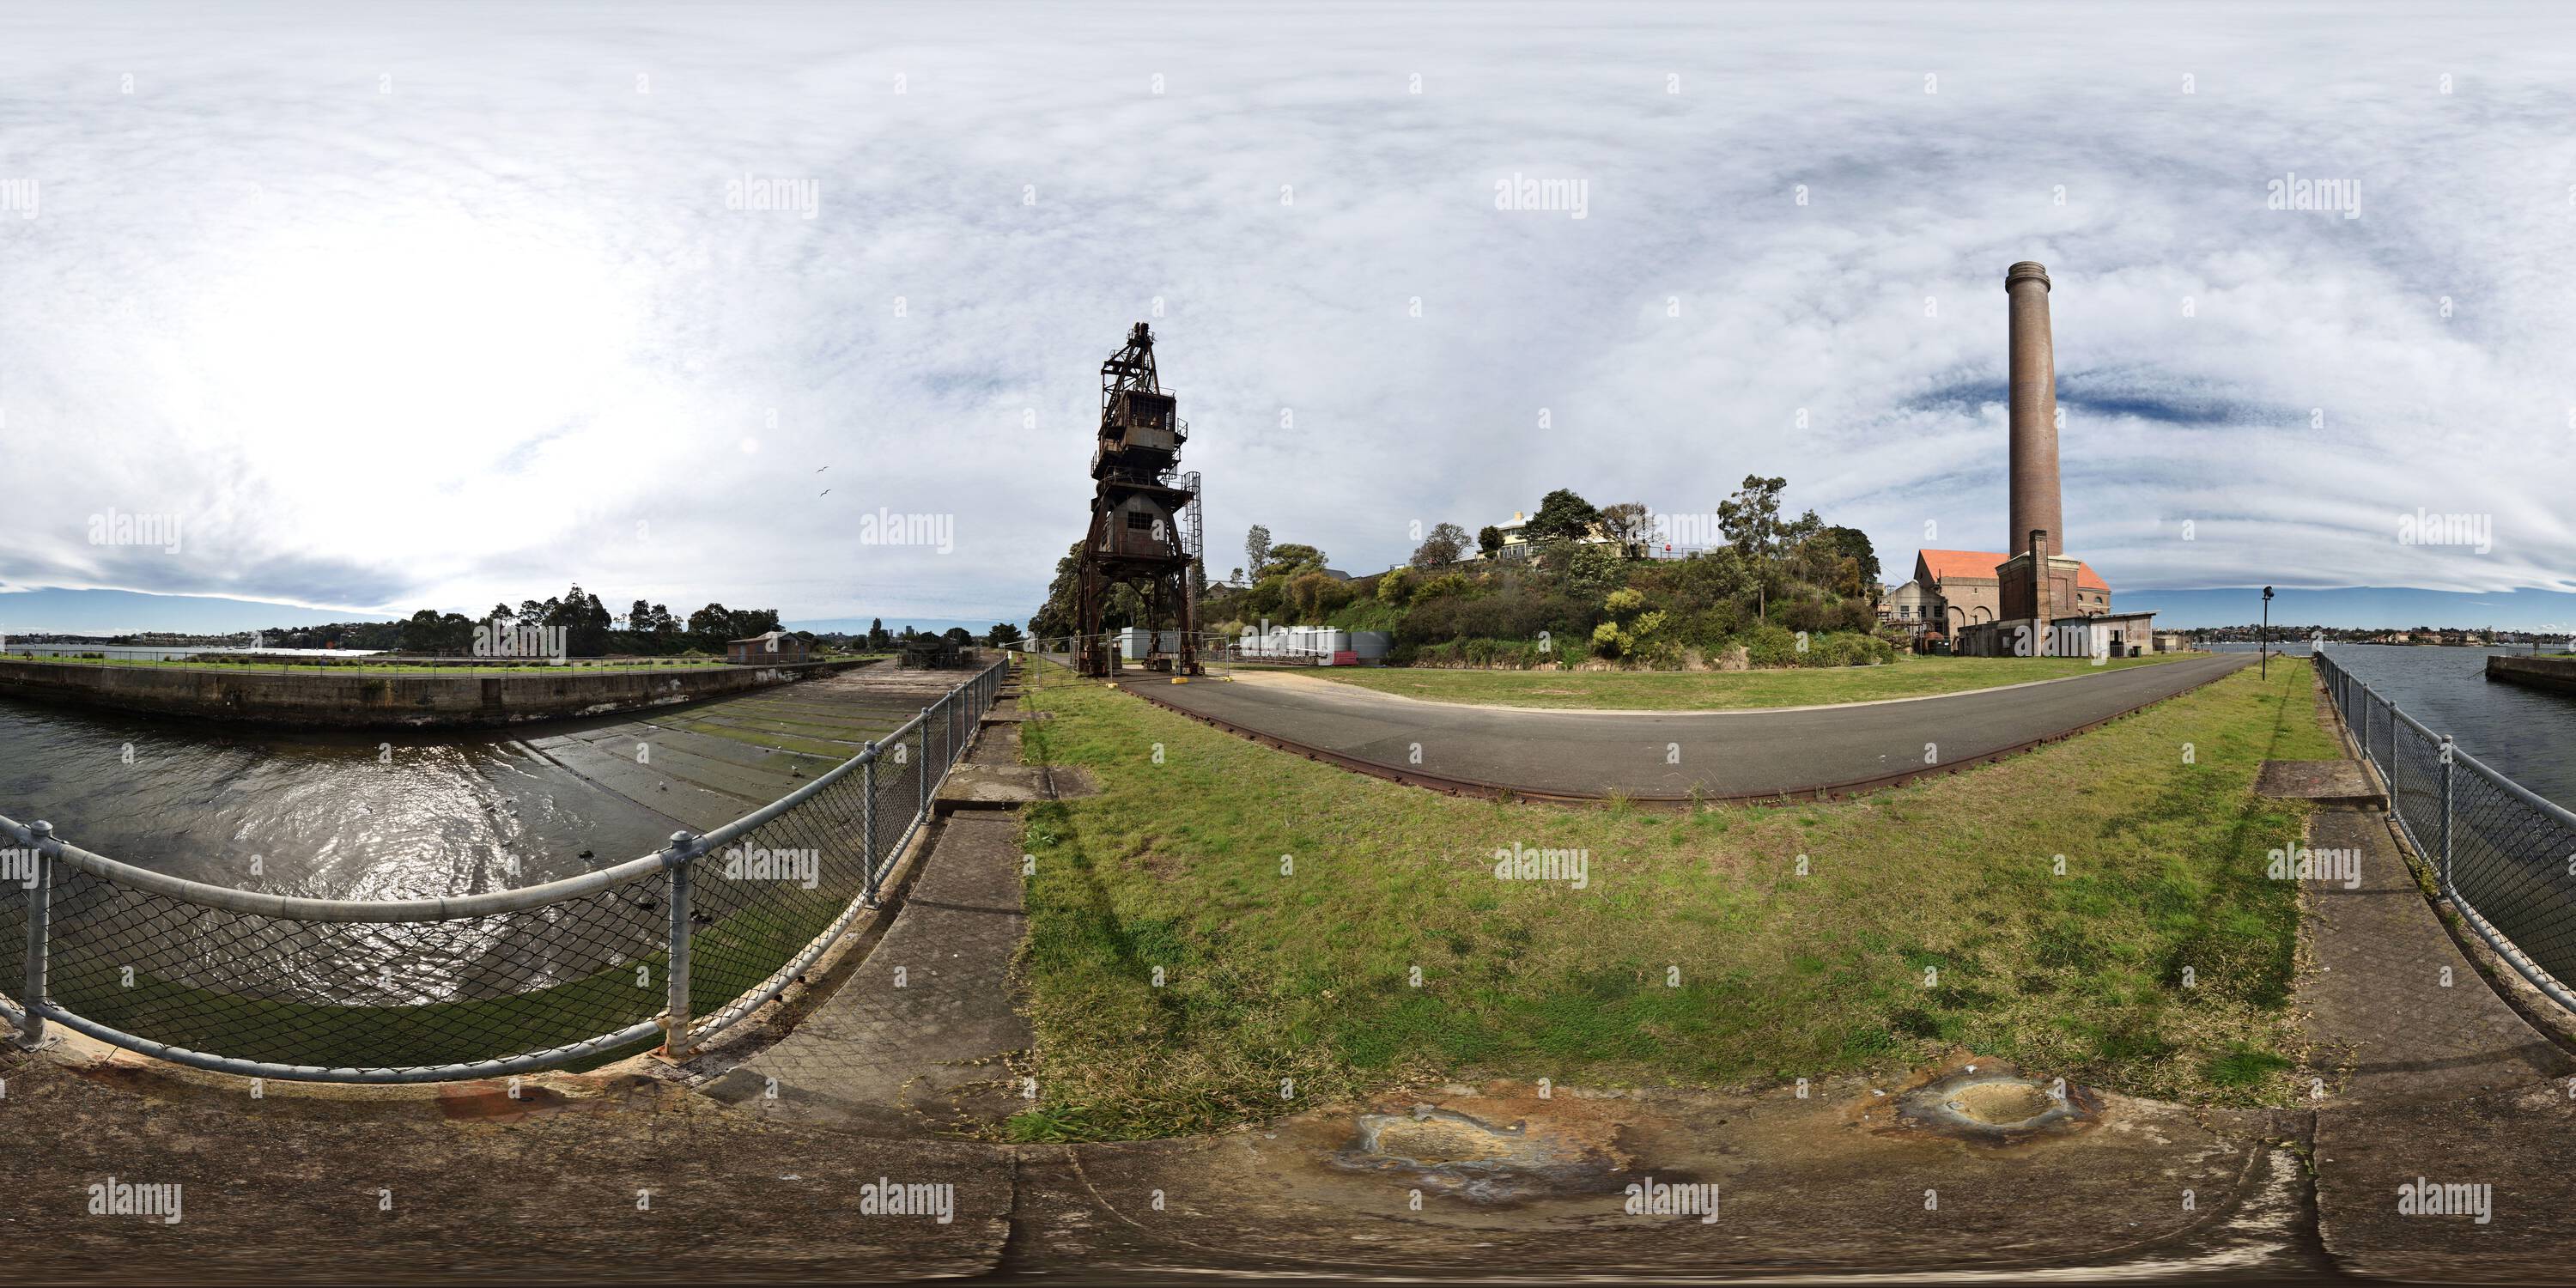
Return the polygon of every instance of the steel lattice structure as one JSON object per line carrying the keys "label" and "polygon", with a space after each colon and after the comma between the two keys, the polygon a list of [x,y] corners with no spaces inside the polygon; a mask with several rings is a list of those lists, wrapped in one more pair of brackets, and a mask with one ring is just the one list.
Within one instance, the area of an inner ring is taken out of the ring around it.
{"label": "steel lattice structure", "polygon": [[1103,619],[1111,589],[1120,584],[1135,586],[1142,602],[1147,668],[1185,675],[1201,674],[1195,639],[1196,606],[1191,571],[1198,552],[1198,475],[1178,473],[1178,458],[1189,428],[1176,414],[1176,399],[1159,386],[1150,327],[1141,321],[1132,327],[1125,346],[1101,365],[1102,410],[1091,474],[1096,486],[1078,567],[1078,669],[1082,675],[1108,677],[1122,664],[1117,644],[1104,633]]}

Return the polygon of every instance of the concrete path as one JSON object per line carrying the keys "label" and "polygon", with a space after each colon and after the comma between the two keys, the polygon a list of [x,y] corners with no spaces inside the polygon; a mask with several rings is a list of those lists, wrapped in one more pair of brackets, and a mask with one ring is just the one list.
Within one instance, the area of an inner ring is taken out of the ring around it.
{"label": "concrete path", "polygon": [[1411,700],[1291,674],[1244,674],[1229,682],[1178,684],[1131,678],[1128,688],[1197,715],[1383,767],[1543,793],[1669,797],[1763,795],[1806,791],[1962,763],[2077,729],[2214,680],[2255,661],[2251,656],[2222,656],[2122,669],[2000,690],[1823,709],[1670,714],[1509,711]]}
{"label": "concrete path", "polygon": [[[2305,886],[2310,959],[2296,996],[2311,1043],[2316,1221],[2323,1247],[2337,1266],[2354,1274],[2428,1281],[2551,1281],[2566,1277],[2568,1248],[2576,1230],[2576,1171],[2567,1161],[2576,1140],[2576,1058],[2527,1022],[2470,960],[2430,900],[2382,809],[2367,807],[2322,810],[2311,818],[2308,843],[2341,878]],[[2400,1208],[2400,1190],[2420,1183],[2482,1187],[2486,1215],[2410,1214]],[[2353,764],[2371,794],[2383,790],[2367,769]]]}
{"label": "concrete path", "polygon": [[785,1037],[705,1085],[711,1096],[777,1118],[892,1138],[987,1134],[1025,1105],[1006,1058],[1031,1046],[1030,1023],[1020,1014],[1008,970],[1026,930],[1017,815],[1004,806],[1044,797],[1044,779],[1021,763],[1016,697],[1005,696],[979,728],[976,743],[951,776],[980,776],[984,789],[960,797],[968,809],[953,810],[947,788],[914,877],[896,897],[891,924],[831,994]]}
{"label": "concrete path", "polygon": [[729,1074],[716,1094],[781,1119],[830,1125],[878,1135],[919,1138],[990,1127],[1021,1107],[1004,1057],[1030,1047],[1030,1024],[1015,1008],[1008,968],[1025,929],[1016,817],[1006,814],[955,816],[945,822],[890,929],[833,996],[781,1041]]}

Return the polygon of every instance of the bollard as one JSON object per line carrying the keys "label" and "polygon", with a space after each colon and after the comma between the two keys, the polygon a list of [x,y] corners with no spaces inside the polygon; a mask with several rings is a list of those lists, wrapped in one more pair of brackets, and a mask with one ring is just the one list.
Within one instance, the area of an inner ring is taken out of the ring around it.
{"label": "bollard", "polygon": [[29,824],[30,845],[36,852],[36,882],[28,891],[24,964],[24,987],[19,999],[25,1015],[25,1025],[16,1042],[19,1046],[31,1049],[43,1043],[45,1022],[41,1009],[48,997],[48,971],[50,900],[53,877],[51,842],[52,824],[41,820]]}
{"label": "bollard", "polygon": [[680,856],[667,867],[669,879],[668,922],[668,959],[666,967],[666,1038],[661,1052],[665,1058],[676,1061],[686,1059],[690,1048],[690,964],[693,848],[697,837],[685,830],[672,834],[670,850]]}

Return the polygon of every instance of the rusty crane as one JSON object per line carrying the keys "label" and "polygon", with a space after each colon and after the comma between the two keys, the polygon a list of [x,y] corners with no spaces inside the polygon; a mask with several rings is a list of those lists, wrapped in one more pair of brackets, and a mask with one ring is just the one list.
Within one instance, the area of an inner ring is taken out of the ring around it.
{"label": "rusty crane", "polygon": [[1189,428],[1176,414],[1176,399],[1159,386],[1150,328],[1141,321],[1132,327],[1125,346],[1101,365],[1102,408],[1091,472],[1095,485],[1089,524],[1078,567],[1077,668],[1085,676],[1107,677],[1122,666],[1119,644],[1104,634],[1103,618],[1112,586],[1135,586],[1143,609],[1144,665],[1152,670],[1197,676],[1195,566],[1202,553],[1198,474],[1178,472],[1178,458]]}

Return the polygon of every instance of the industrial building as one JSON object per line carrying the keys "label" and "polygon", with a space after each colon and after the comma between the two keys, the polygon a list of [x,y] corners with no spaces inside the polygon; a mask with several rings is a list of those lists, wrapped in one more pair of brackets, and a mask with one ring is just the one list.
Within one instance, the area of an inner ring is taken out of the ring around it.
{"label": "industrial building", "polygon": [[1914,584],[1934,599],[1939,630],[1954,653],[1975,656],[2133,656],[2154,647],[2153,613],[2114,613],[2109,585],[2084,562],[2069,555],[2061,503],[2049,276],[2038,262],[2023,261],[2008,268],[2008,533],[2013,549],[2007,553],[1926,550],[1919,553]]}

